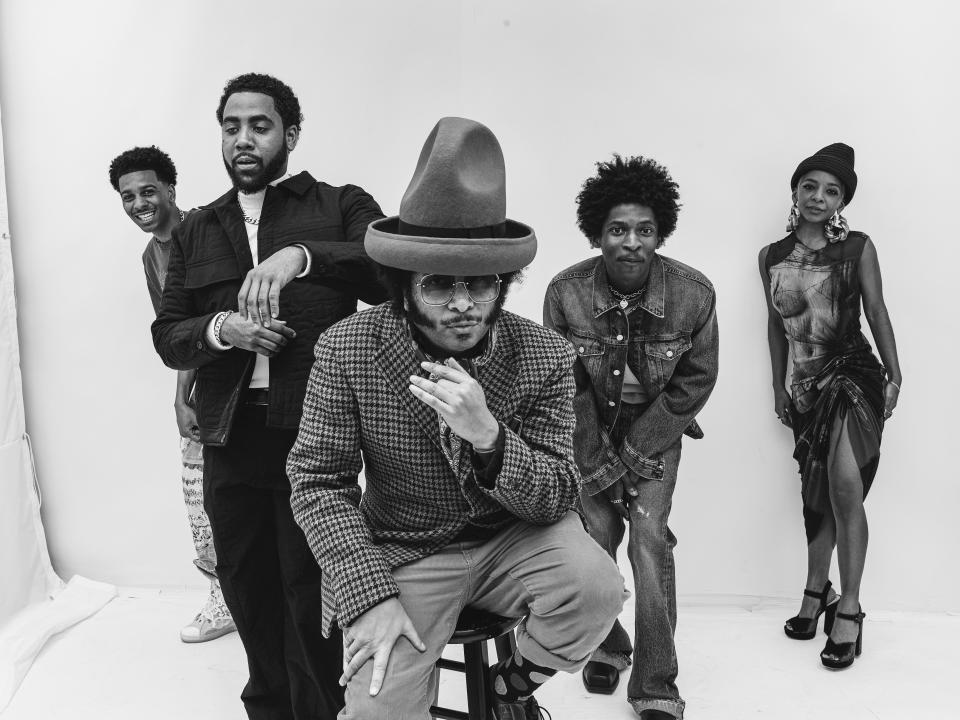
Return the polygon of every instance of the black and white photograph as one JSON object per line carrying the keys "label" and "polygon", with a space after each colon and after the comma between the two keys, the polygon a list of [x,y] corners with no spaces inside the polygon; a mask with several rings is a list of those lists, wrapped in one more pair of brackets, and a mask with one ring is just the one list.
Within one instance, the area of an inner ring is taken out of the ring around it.
{"label": "black and white photograph", "polygon": [[950,359],[960,356],[953,269],[960,266],[960,246],[951,240],[960,188],[960,7],[946,0],[729,0],[289,0],[271,5],[249,0],[0,0],[0,719],[240,720],[872,720],[960,718],[955,676],[960,665],[960,492]]}

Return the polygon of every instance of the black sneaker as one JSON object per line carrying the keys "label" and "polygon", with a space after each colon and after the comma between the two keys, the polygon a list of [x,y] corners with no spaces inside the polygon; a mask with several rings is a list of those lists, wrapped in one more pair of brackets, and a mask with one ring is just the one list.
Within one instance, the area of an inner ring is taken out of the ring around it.
{"label": "black sneaker", "polygon": [[512,702],[505,702],[493,697],[490,702],[492,712],[495,720],[552,720],[550,713],[545,709],[540,707],[534,696]]}

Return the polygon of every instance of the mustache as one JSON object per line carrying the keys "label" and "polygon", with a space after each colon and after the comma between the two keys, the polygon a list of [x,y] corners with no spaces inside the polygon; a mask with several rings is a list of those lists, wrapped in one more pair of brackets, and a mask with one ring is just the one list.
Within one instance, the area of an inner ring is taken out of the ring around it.
{"label": "mustache", "polygon": [[453,318],[441,320],[441,325],[448,327],[465,323],[480,323],[482,319],[480,315],[463,315]]}

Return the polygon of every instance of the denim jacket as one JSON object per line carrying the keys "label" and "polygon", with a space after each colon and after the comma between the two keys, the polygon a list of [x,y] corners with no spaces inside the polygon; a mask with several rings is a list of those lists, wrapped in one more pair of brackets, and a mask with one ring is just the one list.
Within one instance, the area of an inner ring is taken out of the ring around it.
{"label": "denim jacket", "polygon": [[[715,384],[718,371],[718,330],[713,286],[701,273],[677,261],[655,254],[645,292],[624,310],[610,291],[602,256],[587,259],[559,273],[549,284],[544,301],[544,324],[566,337],[577,351],[574,449],[585,492],[593,496],[632,471],[642,478],[660,480],[663,474],[662,454],[685,433],[695,438],[704,436],[694,418],[705,404]],[[619,416],[625,363],[642,384],[651,403],[630,428],[618,453],[609,436]]]}

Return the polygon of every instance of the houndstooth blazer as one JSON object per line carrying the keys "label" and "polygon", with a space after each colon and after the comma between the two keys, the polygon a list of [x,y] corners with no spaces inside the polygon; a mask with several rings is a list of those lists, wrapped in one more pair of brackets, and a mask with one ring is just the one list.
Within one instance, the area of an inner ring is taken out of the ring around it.
{"label": "houndstooth blazer", "polygon": [[[505,448],[501,470],[492,489],[483,488],[475,477],[469,444],[464,441],[457,463],[448,461],[442,450],[437,413],[409,392],[409,376],[420,371],[403,318],[387,303],[344,319],[321,335],[315,349],[316,359],[309,378],[298,437],[288,457],[287,470],[292,486],[291,509],[324,573],[323,629],[328,634],[335,618],[344,628],[370,607],[399,593],[391,569],[429,555],[448,544],[468,524],[499,528],[518,518],[534,524],[553,524],[578,505],[580,478],[572,452],[574,381],[572,371],[575,353],[561,335],[504,310],[497,322],[492,358],[477,370],[489,409],[505,429]],[[357,475],[365,466],[365,487],[362,497]]]}

